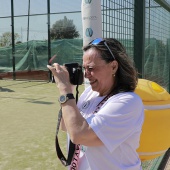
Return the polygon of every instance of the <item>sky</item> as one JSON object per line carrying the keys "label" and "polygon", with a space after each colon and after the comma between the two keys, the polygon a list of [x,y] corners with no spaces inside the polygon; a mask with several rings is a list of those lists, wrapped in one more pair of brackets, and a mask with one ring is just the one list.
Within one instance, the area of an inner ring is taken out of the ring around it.
{"label": "sky", "polygon": [[[80,14],[81,8],[81,0],[72,0],[74,1],[66,0],[50,0],[50,12],[53,13],[58,13],[54,15],[51,15],[50,22],[51,20],[51,28],[55,21],[65,18],[63,17],[65,16],[69,19],[73,20],[73,22],[76,26],[76,28],[80,33],[81,36],[82,34],[82,29],[81,12]],[[27,40],[28,18],[28,17],[24,15],[28,15],[28,6],[29,0],[14,0],[14,16],[16,16],[14,20],[15,27],[14,28],[15,30],[20,36],[21,41],[23,42]],[[35,16],[30,16],[29,21],[30,24],[29,29],[30,30],[29,35],[29,39],[43,40],[47,39],[47,16],[45,15],[39,15]],[[4,32],[11,31],[11,18],[6,18],[11,15],[11,0],[0,0],[0,37]],[[47,0],[30,0],[30,15],[43,14],[47,13]],[[72,12],[75,11],[80,11],[76,13]],[[16,17],[20,15],[22,15],[22,17]]]}
{"label": "sky", "polygon": [[[72,0],[74,1],[66,0],[50,0],[50,7],[51,13],[57,12],[56,13],[60,12],[64,12],[79,11],[81,10],[81,0]],[[30,0],[30,7],[31,11],[30,12],[31,14],[46,13],[47,11],[47,0]],[[27,15],[28,13],[28,6],[29,0],[14,0],[14,15]],[[0,17],[9,16],[11,15],[11,0],[0,0]]]}

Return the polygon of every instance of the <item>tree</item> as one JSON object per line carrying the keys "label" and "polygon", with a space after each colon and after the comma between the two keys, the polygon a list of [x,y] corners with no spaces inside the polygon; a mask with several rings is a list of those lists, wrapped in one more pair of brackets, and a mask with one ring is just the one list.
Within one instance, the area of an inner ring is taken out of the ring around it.
{"label": "tree", "polygon": [[[10,46],[12,43],[12,33],[10,32],[7,32],[3,33],[0,39],[0,46]],[[15,41],[19,39],[20,37],[21,36],[17,33],[15,33],[14,36]]]}
{"label": "tree", "polygon": [[73,22],[73,20],[70,20],[66,18],[68,17],[64,16],[64,19],[56,21],[52,26],[52,28],[50,30],[50,35],[52,40],[59,39],[70,39],[79,37],[79,33],[76,29],[76,27]]}

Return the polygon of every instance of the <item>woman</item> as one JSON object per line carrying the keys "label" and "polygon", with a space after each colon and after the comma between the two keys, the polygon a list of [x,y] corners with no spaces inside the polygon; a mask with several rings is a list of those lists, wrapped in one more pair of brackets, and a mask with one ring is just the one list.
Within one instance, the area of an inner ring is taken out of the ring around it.
{"label": "woman", "polygon": [[[76,144],[80,144],[80,150],[79,159],[77,167],[78,170],[141,170],[141,162],[136,151],[139,146],[140,137],[144,116],[143,104],[139,96],[134,93],[137,83],[137,73],[130,59],[121,43],[115,39],[105,39],[97,38],[83,48],[84,52],[83,59],[83,65],[85,74],[85,78],[89,79],[90,86],[84,91],[80,97],[77,106],[72,94],[73,88],[69,81],[69,76],[66,68],[56,63],[51,66],[47,66],[53,73],[58,88],[61,95],[69,94],[67,99],[62,104],[62,117],[63,115],[62,129],[66,130],[72,142]],[[75,169],[77,168],[70,167],[70,169]]]}

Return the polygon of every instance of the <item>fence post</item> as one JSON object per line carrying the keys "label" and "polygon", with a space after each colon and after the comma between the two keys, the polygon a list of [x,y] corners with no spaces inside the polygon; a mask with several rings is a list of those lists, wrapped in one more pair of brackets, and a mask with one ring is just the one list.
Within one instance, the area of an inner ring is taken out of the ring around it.
{"label": "fence post", "polygon": [[[49,61],[51,57],[51,44],[50,29],[50,0],[47,0],[47,12],[48,14],[47,15],[48,19],[47,17],[48,23],[47,21],[48,33],[48,59],[47,63],[50,64]],[[48,73],[48,77],[49,81],[50,82],[52,78],[52,74],[50,70]]]}
{"label": "fence post", "polygon": [[144,75],[144,57],[145,39],[145,0],[135,0],[134,15],[134,61],[136,66],[139,73],[139,76],[141,79]]}
{"label": "fence post", "polygon": [[12,37],[12,57],[13,71],[13,80],[17,79],[16,78],[15,67],[15,45],[14,30],[14,11],[13,0],[11,0],[11,23]]}

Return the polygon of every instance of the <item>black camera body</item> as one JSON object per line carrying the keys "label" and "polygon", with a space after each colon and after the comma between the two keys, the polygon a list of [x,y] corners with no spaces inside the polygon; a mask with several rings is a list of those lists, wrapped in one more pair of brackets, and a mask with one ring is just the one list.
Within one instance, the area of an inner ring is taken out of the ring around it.
{"label": "black camera body", "polygon": [[82,66],[77,63],[67,63],[63,65],[67,68],[67,69],[69,73],[70,83],[74,85],[81,85],[83,82],[84,78],[83,69],[82,71]]}

